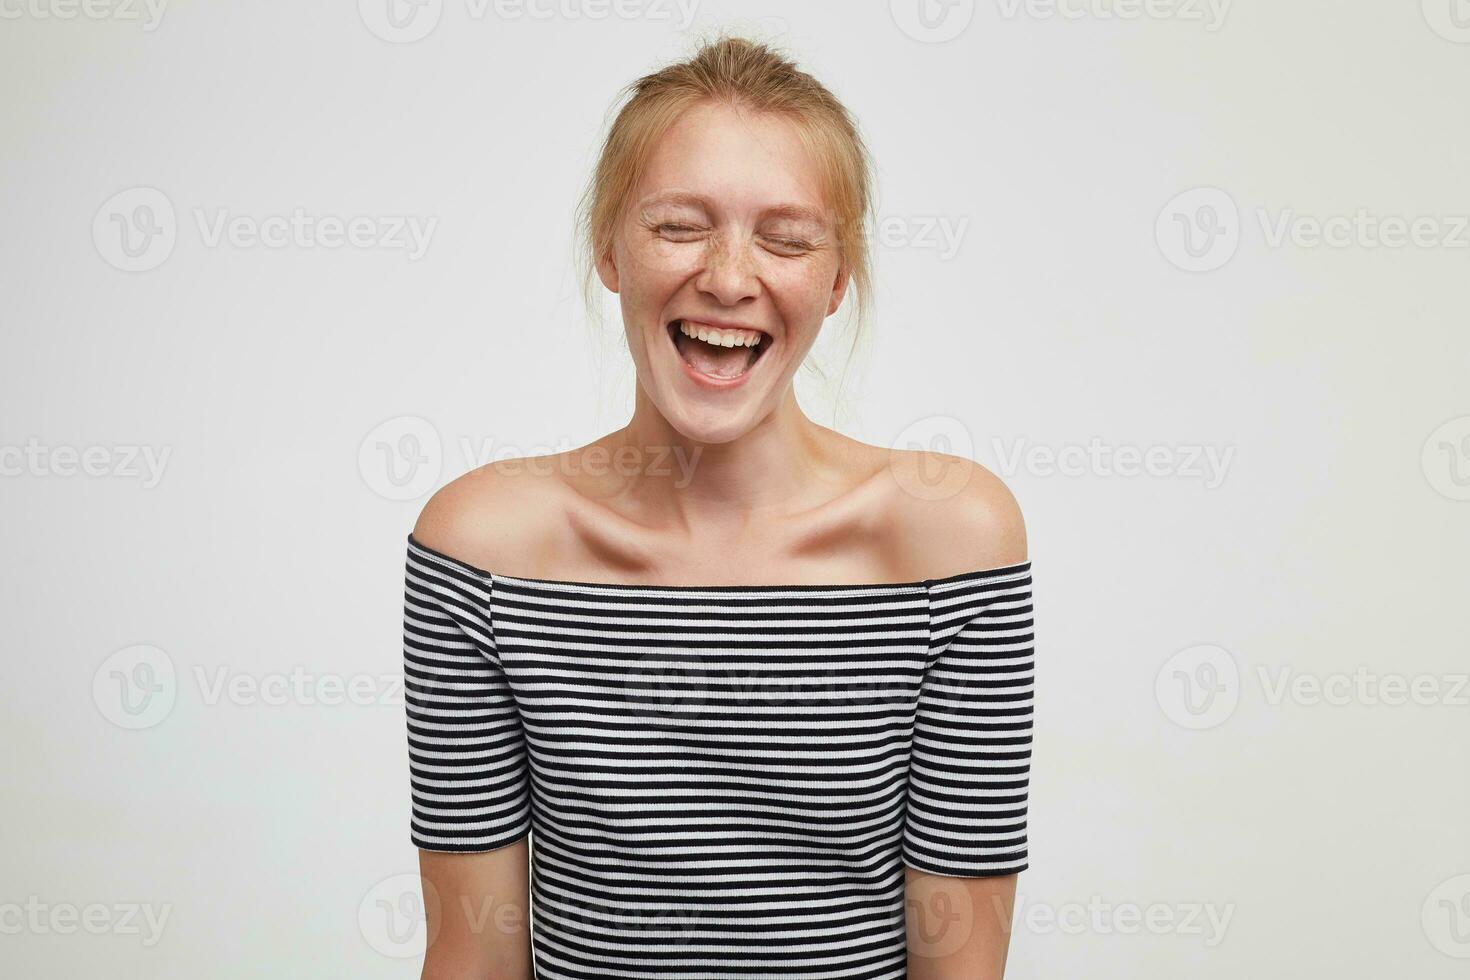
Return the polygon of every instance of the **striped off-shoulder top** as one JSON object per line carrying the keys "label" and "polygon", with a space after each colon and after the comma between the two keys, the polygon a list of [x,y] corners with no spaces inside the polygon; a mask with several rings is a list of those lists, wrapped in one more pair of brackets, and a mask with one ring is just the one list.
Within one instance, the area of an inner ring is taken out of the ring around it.
{"label": "striped off-shoulder top", "polygon": [[414,845],[434,851],[484,852],[530,837],[533,951],[537,978],[548,980],[635,978],[903,978],[906,959],[903,865],[941,876],[1011,875],[1027,867],[1027,808],[1033,713],[1033,618],[1030,562],[904,584],[711,587],[616,585],[522,578],[476,568],[408,536],[403,644]]}

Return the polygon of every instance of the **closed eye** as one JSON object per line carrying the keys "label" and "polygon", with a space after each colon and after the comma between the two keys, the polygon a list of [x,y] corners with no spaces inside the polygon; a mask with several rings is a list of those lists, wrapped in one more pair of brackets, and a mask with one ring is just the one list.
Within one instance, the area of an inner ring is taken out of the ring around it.
{"label": "closed eye", "polygon": [[[816,247],[810,242],[800,239],[778,236],[762,236],[769,242],[778,248],[793,252],[807,252],[812,250]],[[697,234],[705,230],[699,227],[678,223],[661,223],[652,227],[657,234],[684,235]]]}

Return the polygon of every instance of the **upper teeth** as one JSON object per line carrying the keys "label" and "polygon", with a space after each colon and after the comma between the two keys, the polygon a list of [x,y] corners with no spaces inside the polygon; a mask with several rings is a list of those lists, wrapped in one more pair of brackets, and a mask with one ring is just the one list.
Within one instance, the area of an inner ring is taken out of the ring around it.
{"label": "upper teeth", "polygon": [[679,323],[679,330],[686,336],[717,346],[728,347],[743,346],[748,347],[757,345],[764,335],[759,331],[736,328],[717,328],[681,319]]}

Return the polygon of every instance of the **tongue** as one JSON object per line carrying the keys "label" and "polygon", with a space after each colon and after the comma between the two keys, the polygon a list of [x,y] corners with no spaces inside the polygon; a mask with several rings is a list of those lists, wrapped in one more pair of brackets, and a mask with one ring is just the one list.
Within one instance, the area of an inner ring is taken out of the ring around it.
{"label": "tongue", "polygon": [[734,378],[743,373],[753,359],[754,348],[740,346],[728,348],[717,346],[677,333],[675,337],[675,343],[683,359],[701,373],[720,378]]}

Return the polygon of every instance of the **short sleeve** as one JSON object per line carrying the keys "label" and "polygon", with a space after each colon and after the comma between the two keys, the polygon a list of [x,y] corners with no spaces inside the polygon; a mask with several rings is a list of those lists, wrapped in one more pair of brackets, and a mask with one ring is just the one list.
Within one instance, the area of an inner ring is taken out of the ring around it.
{"label": "short sleeve", "polygon": [[1032,738],[1034,651],[1031,567],[1029,562],[928,582],[931,629],[930,653],[917,703],[902,843],[904,863],[920,871],[957,877],[981,877],[1014,874],[1028,867],[1027,810]]}
{"label": "short sleeve", "polygon": [[495,647],[490,617],[491,583],[488,576],[409,540],[406,569],[403,655],[412,811],[411,840],[419,848],[437,851],[489,851],[525,838],[530,830],[530,799],[524,734],[518,708]]}

